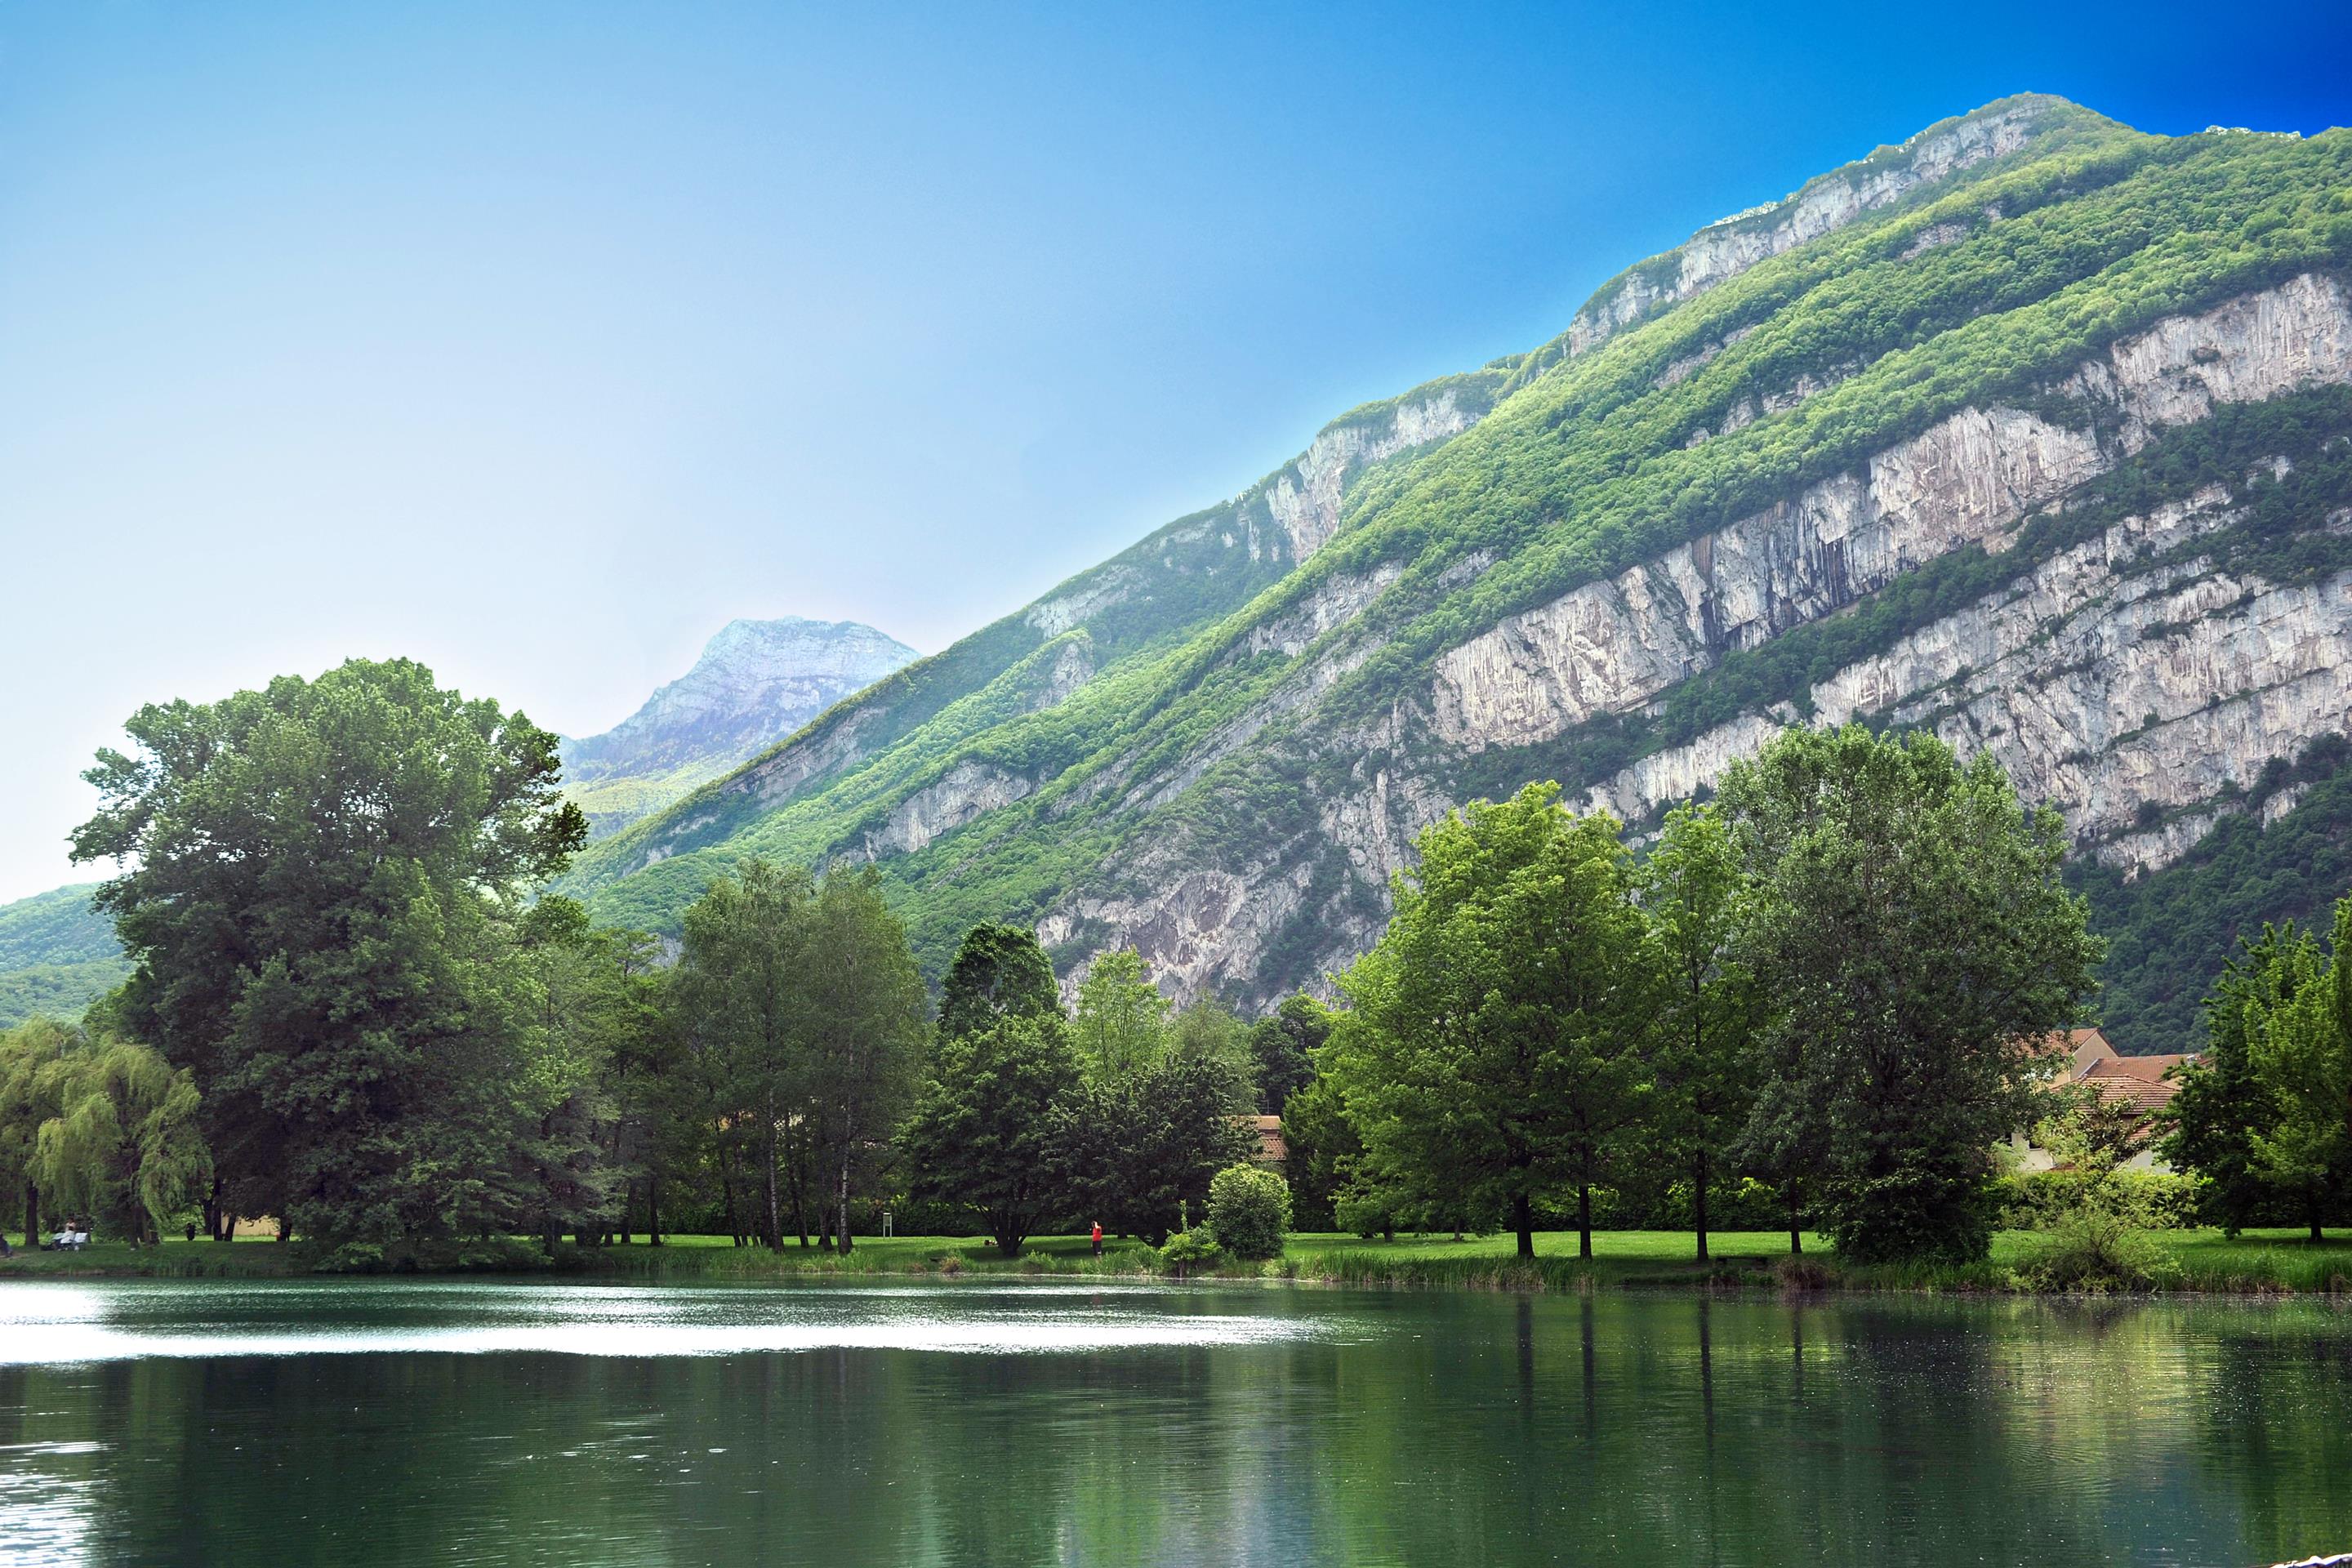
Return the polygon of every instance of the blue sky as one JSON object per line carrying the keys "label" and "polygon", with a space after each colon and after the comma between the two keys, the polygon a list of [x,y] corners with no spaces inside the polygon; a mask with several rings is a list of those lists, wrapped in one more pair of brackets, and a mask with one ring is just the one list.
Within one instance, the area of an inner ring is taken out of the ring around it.
{"label": "blue sky", "polygon": [[2228,124],[2310,132],[2352,120],[2352,14],[2344,7],[1653,6],[1628,12],[1544,6],[166,6],[98,1],[0,9],[0,899],[72,880],[62,838],[91,803],[75,773],[141,701],[222,693],[353,656],[404,654],[574,734],[617,721],[729,617],[791,613],[862,619],[931,652],[1177,514],[1244,488],[1346,406],[1549,338],[1601,279],[1707,221],[1999,95],[2053,90],[2152,132]]}

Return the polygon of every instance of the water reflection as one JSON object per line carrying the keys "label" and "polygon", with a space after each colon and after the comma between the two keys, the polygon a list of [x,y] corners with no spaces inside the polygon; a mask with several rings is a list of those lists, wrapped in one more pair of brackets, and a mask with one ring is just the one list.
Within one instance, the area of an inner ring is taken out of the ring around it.
{"label": "water reflection", "polygon": [[1605,1297],[1572,1299],[1076,1287],[646,1290],[367,1283],[226,1291],[183,1285],[9,1288],[0,1310],[0,1562],[929,1563],[933,1563],[2264,1562],[2352,1544],[2352,1325],[2320,1306],[2106,1308]]}

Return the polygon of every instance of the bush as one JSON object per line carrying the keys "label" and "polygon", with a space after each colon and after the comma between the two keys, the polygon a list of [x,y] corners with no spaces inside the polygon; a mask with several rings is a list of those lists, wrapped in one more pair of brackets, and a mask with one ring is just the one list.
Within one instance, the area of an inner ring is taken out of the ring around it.
{"label": "bush", "polygon": [[2103,1173],[2070,1169],[2005,1175],[1995,1182],[2000,1226],[2004,1229],[2053,1231],[2092,1207],[2111,1214],[2138,1229],[2187,1229],[2199,1226],[2203,1183],[2195,1176],[2179,1173],[2118,1169]]}
{"label": "bush", "polygon": [[2089,1206],[2062,1223],[2020,1271],[2025,1282],[2035,1289],[2097,1294],[2152,1290],[2177,1280],[2180,1273],[2179,1263],[2165,1247],[2116,1213]]}
{"label": "bush", "polygon": [[1160,1252],[1160,1262],[1180,1277],[1193,1269],[1213,1268],[1220,1258],[1220,1250],[1215,1237],[1199,1227],[1171,1236]]}
{"label": "bush", "polygon": [[1240,1260],[1262,1260],[1280,1256],[1290,1224],[1291,1205],[1288,1186],[1280,1177],[1262,1168],[1244,1163],[1219,1172],[1211,1182],[1207,1222],[1219,1246]]}

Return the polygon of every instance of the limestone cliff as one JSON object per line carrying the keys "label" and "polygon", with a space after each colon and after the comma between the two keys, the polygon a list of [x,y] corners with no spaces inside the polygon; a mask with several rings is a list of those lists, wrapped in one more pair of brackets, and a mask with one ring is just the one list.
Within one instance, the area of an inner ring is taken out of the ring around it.
{"label": "limestone cliff", "polygon": [[607,915],[662,926],[740,847],[877,868],[934,967],[971,919],[1033,920],[1070,983],[1108,945],[1140,948],[1169,994],[1262,1005],[1296,985],[1319,987],[1376,936],[1416,833],[1455,804],[1545,778],[1643,832],[1788,722],[1919,725],[2004,763],[2026,795],[2065,813],[2085,868],[2148,884],[2248,834],[2297,833],[2331,803],[2352,688],[2352,136],[2149,138],[2054,99],[2027,96],[1947,121],[1638,265],[1602,287],[1551,343],[1342,416],[1283,468],[1234,499],[1178,521],[943,653],[899,670],[742,768],[597,849],[574,884]]}

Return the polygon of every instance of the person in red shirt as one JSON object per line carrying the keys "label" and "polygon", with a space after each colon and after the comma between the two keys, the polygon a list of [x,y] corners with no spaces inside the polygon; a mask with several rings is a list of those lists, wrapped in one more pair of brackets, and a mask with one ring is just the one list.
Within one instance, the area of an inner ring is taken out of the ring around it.
{"label": "person in red shirt", "polygon": [[1098,1220],[1093,1223],[1091,1233],[1092,1251],[1094,1256],[1098,1258],[1102,1255],[1104,1232]]}

